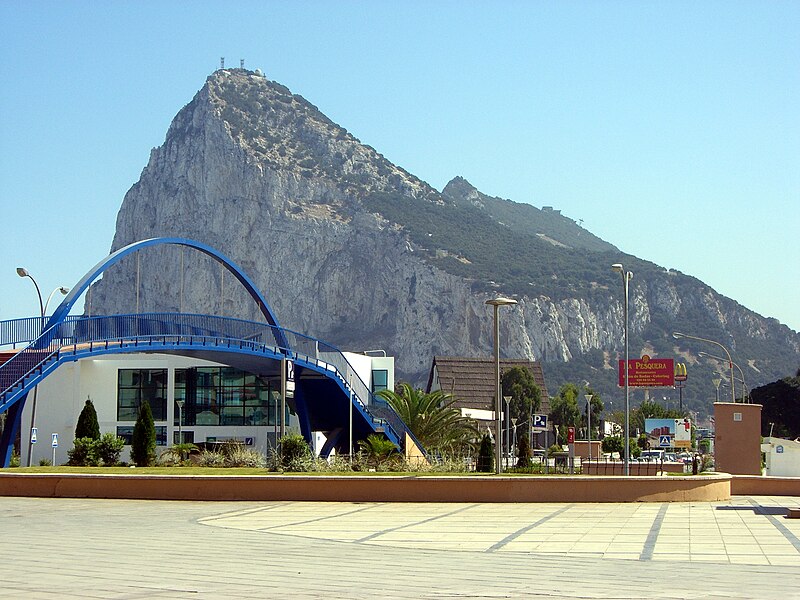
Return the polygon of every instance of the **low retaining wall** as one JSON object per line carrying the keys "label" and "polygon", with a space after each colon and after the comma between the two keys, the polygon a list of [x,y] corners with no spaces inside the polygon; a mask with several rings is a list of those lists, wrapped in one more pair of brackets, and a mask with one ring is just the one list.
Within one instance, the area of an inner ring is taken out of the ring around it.
{"label": "low retaining wall", "polygon": [[480,476],[461,477],[357,476],[191,476],[84,474],[13,474],[1,473],[0,478],[0,496],[230,501],[235,500],[262,501],[459,502],[667,502],[678,501],[689,502],[722,501],[730,498],[730,476],[726,474],[698,477],[595,477],[586,476],[560,477],[514,477]]}
{"label": "low retaining wall", "polygon": [[[667,462],[663,463],[657,462],[652,462],[640,463],[629,463],[629,471],[631,476],[655,476],[661,472],[678,473],[685,473],[685,467],[683,463],[677,463]],[[584,461],[581,466],[584,474],[591,475],[615,475],[620,476],[624,475],[625,468],[624,463],[616,462],[590,461]]]}
{"label": "low retaining wall", "polygon": [[800,477],[769,477],[753,475],[733,475],[731,482],[731,495],[748,495],[752,496],[757,495],[782,496],[800,496]]}

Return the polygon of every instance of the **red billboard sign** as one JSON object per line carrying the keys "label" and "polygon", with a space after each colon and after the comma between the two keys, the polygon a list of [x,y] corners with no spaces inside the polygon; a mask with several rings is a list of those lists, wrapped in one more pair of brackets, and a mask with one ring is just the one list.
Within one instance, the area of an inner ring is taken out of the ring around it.
{"label": "red billboard sign", "polygon": [[[628,360],[628,365],[629,387],[673,387],[675,384],[675,378],[674,363],[673,359],[652,358],[644,354],[641,358]],[[625,386],[625,375],[624,360],[619,360],[619,387]]]}
{"label": "red billboard sign", "polygon": [[568,427],[567,441],[569,445],[575,442],[575,427]]}

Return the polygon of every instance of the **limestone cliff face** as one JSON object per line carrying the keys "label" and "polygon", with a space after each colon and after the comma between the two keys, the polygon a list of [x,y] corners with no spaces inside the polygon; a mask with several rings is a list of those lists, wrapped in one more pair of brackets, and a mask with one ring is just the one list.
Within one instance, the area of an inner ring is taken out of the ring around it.
{"label": "limestone cliff face", "polygon": [[[517,307],[502,309],[501,332],[503,355],[541,359],[552,364],[551,393],[569,376],[574,381],[588,379],[608,396],[613,395],[617,353],[622,350],[621,281],[607,266],[616,261],[633,262],[637,276],[631,288],[631,357],[645,350],[671,356],[680,351],[667,332],[688,328],[728,342],[738,353],[741,366],[751,365],[749,387],[792,373],[800,362],[800,335],[772,320],[764,319],[691,278],[627,256],[560,215],[480,195],[460,178],[441,194],[363,144],[304,100],[280,85],[246,70],[218,70],[172,122],[163,145],[153,150],[139,181],[128,191],[119,213],[112,251],[134,241],[157,236],[187,237],[209,244],[239,264],[261,289],[283,326],[324,339],[346,350],[384,349],[396,357],[399,376],[419,383],[425,380],[433,355],[491,356],[493,339],[492,311],[483,302],[498,292],[514,294],[520,301]],[[456,242],[434,241],[441,232],[421,233],[420,225],[402,216],[419,213],[419,206],[453,211],[453,223],[462,213],[500,228],[513,219],[516,235],[528,236],[538,255],[582,264],[583,279],[538,278],[537,287],[515,288],[513,281],[491,281],[481,276],[474,258],[458,253]],[[139,311],[181,311],[259,318],[254,306],[231,277],[205,256],[171,246],[144,251],[139,257]],[[136,308],[137,259],[133,256],[108,272],[92,290],[86,306],[93,314],[133,312]],[[368,199],[382,198],[384,208],[377,208]],[[587,265],[600,264],[596,276]],[[695,354],[683,354],[691,365]]]}

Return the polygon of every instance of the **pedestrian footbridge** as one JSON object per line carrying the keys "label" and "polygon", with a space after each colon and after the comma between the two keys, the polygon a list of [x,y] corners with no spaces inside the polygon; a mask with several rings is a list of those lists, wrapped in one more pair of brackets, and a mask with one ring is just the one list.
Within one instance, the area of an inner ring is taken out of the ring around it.
{"label": "pedestrian footbridge", "polygon": [[[339,349],[318,339],[281,327],[258,289],[236,265],[216,250],[194,241],[180,238],[154,238],[129,245],[112,254],[97,265],[76,285],[50,317],[33,317],[0,322],[0,347],[22,347],[0,366],[0,414],[6,413],[5,427],[0,438],[0,464],[8,467],[27,394],[62,364],[100,355],[126,353],[157,353],[174,354],[219,362],[264,377],[280,377],[289,360],[292,364],[295,384],[294,397],[286,400],[298,416],[303,436],[311,443],[313,432],[323,432],[328,440],[320,453],[325,457],[334,449],[339,453],[348,453],[351,422],[353,439],[358,441],[373,433],[383,433],[399,449],[407,452],[424,451],[405,424],[385,401],[373,395],[368,385],[360,378]],[[69,316],[71,308],[91,283],[109,267],[128,255],[151,245],[174,244],[193,248],[213,257],[230,271],[251,295],[265,319],[261,322],[211,315],[175,313],[147,313],[101,316]]]}

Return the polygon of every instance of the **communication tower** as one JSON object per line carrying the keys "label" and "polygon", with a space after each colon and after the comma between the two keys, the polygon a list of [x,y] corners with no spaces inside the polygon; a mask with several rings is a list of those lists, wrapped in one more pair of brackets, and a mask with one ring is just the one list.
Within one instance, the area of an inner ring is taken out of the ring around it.
{"label": "communication tower", "polygon": [[224,57],[220,57],[220,69],[224,69],[225,67],[225,59]]}

